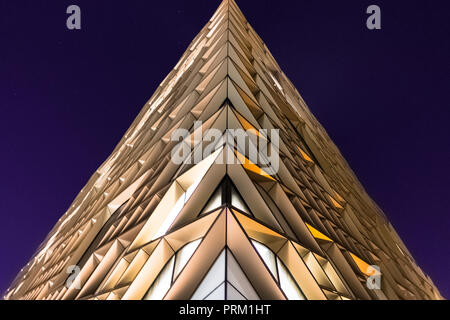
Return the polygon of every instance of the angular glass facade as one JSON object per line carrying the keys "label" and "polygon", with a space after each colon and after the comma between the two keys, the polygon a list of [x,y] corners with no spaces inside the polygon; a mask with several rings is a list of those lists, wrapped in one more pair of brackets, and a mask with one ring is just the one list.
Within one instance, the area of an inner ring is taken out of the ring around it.
{"label": "angular glass facade", "polygon": [[[298,92],[281,70],[265,45],[250,25],[233,0],[225,0],[145,106],[111,155],[95,173],[18,276],[6,294],[5,299],[84,299],[88,300],[193,299],[264,300],[441,299],[439,291],[417,265],[383,213],[367,194],[324,129],[312,114]],[[177,129],[188,133],[183,138],[190,150],[184,154],[180,143],[171,139]],[[199,139],[198,133],[208,131],[219,135],[216,139]],[[241,130],[249,133],[242,140],[228,130]],[[274,155],[278,155],[276,169],[265,165]],[[251,158],[251,150],[261,146],[258,159]],[[181,161],[173,161],[174,150],[182,155]],[[267,133],[274,130],[278,133],[279,140]]]}

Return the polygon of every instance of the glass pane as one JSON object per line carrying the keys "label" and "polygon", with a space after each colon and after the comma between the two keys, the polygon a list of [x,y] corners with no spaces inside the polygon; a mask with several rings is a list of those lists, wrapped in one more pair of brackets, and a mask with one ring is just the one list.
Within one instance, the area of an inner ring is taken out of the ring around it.
{"label": "glass pane", "polygon": [[290,273],[286,268],[282,262],[277,258],[277,263],[279,272],[280,280],[280,285],[288,300],[305,300],[305,298],[294,279]]}
{"label": "glass pane", "polygon": [[231,199],[232,205],[233,206],[238,209],[244,212],[249,213],[251,212],[249,210],[245,203],[241,197],[233,187],[232,189],[232,195]]}
{"label": "glass pane", "polygon": [[205,213],[210,212],[219,207],[222,205],[222,188],[218,188],[218,189],[213,195],[210,199],[208,203],[205,207],[202,212]]}
{"label": "glass pane", "polygon": [[227,300],[246,300],[246,298],[239,293],[231,284],[227,283]]}

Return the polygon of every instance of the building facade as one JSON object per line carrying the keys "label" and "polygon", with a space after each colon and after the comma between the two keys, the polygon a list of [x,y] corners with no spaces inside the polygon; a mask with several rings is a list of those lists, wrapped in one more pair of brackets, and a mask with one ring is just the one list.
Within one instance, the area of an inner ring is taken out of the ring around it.
{"label": "building facade", "polygon": [[430,278],[422,272],[383,213],[367,194],[338,150],[283,72],[233,0],[225,0],[142,110],[111,155],[94,174],[5,294],[5,299],[180,300],[240,300],[316,300],[443,299]]}

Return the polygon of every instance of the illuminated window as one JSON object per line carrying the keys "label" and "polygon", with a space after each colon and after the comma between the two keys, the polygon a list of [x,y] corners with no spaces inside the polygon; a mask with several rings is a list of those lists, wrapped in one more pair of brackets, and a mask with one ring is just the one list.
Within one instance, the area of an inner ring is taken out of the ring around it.
{"label": "illuminated window", "polygon": [[192,242],[184,246],[176,255],[174,274],[175,279],[178,275],[186,265],[200,244],[202,239],[198,239],[198,240]]}
{"label": "illuminated window", "polygon": [[205,277],[193,295],[191,300],[202,300],[215,291],[221,284],[225,282],[225,251],[223,251],[218,258]]}
{"label": "illuminated window", "polygon": [[288,299],[289,300],[305,300],[305,298],[303,294],[294,279],[290,273],[281,261],[277,257],[277,264],[279,272],[280,284],[280,286],[283,291]]}
{"label": "illuminated window", "polygon": [[262,259],[274,277],[278,280],[277,267],[276,259],[275,255],[269,248],[262,244],[256,241],[252,240],[253,245],[254,245]]}
{"label": "illuminated window", "polygon": [[310,225],[308,224],[306,224],[308,228],[312,234],[314,238],[328,241],[332,242],[333,240],[328,237]]}
{"label": "illuminated window", "polygon": [[236,208],[244,212],[249,213],[250,213],[250,211],[244,201],[234,188],[232,188],[231,195],[231,204]]}
{"label": "illuminated window", "polygon": [[[191,299],[194,300],[246,300],[259,300],[259,296],[256,292],[232,254],[229,250],[224,250],[216,261],[200,284],[198,288],[193,295]],[[225,288],[227,289],[225,294]]]}
{"label": "illuminated window", "polygon": [[370,268],[370,265],[352,253],[350,253],[351,256],[354,261],[362,273],[368,276],[372,276],[373,274],[372,268]]}
{"label": "illuminated window", "polygon": [[275,181],[275,179],[262,169],[251,161],[246,157],[239,152],[235,151],[237,158],[246,170],[271,180]]}

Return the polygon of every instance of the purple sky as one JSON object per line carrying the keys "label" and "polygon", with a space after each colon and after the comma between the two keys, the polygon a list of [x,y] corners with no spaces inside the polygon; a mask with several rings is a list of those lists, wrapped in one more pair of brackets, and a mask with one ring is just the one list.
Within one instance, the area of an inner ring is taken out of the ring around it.
{"label": "purple sky", "polygon": [[[75,0],[63,1],[1,0],[0,5],[0,122],[2,183],[0,187],[0,292],[4,291],[96,169],[109,155],[148,98],[176,63],[190,42],[208,20],[220,2],[208,0],[138,1]],[[450,267],[449,164],[450,160],[449,57],[449,2],[445,0],[425,1],[349,0],[345,1],[301,0],[237,0],[238,4],[252,25],[266,43],[283,70],[292,81],[342,152],[369,193],[384,211],[424,271],[430,275],[445,297],[450,297]],[[65,25],[66,7],[76,3],[82,8],[82,31],[68,31]],[[370,31],[365,27],[366,7],[377,3],[382,9],[382,31]]]}

